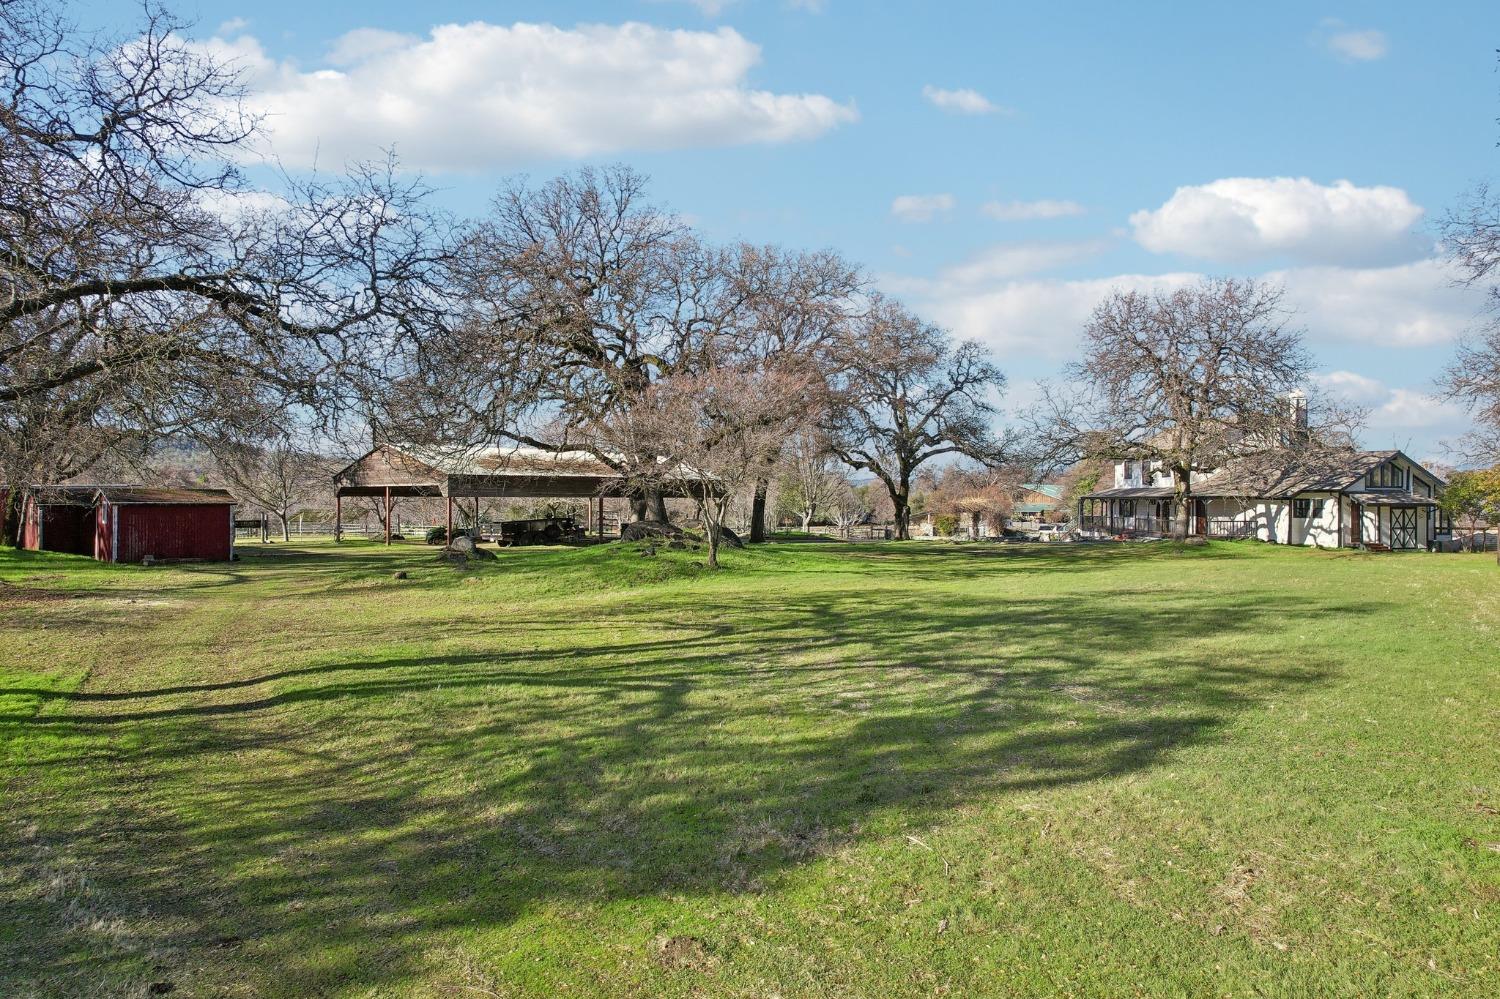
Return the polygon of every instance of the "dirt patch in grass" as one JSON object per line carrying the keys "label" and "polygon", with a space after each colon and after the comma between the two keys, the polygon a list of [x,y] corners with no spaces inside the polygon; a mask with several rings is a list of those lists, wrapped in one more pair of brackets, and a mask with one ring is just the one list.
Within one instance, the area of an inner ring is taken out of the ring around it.
{"label": "dirt patch in grass", "polygon": [[70,592],[20,586],[0,579],[0,606],[33,604],[66,601],[77,599],[81,595]]}
{"label": "dirt patch in grass", "polygon": [[692,936],[661,936],[652,941],[651,952],[653,960],[660,966],[669,970],[696,970],[708,967],[715,961],[708,946],[702,939]]}

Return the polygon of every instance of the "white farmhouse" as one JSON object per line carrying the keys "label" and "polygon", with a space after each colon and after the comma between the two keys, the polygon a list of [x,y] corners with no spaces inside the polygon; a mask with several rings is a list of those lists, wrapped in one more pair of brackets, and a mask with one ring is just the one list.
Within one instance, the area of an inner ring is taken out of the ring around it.
{"label": "white farmhouse", "polygon": [[[1329,548],[1360,547],[1372,550],[1431,549],[1451,536],[1451,525],[1436,503],[1445,483],[1400,450],[1352,451],[1320,460],[1315,467],[1266,470],[1247,460],[1192,477],[1189,533],[1217,538],[1253,538],[1268,542]],[[1157,462],[1116,461],[1113,486],[1087,494],[1079,500],[1078,522],[1085,537],[1163,536],[1171,533],[1174,492],[1170,476]]]}

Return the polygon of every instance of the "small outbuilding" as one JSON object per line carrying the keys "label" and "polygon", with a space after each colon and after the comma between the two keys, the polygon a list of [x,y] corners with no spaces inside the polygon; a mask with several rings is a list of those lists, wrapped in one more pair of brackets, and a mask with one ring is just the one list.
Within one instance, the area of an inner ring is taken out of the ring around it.
{"label": "small outbuilding", "polygon": [[25,492],[21,500],[19,542],[21,547],[30,550],[89,555],[95,555],[95,496],[100,488],[96,485],[48,485],[33,487]]}
{"label": "small outbuilding", "polygon": [[233,495],[221,489],[105,485],[101,486],[41,486],[29,490],[23,503],[20,538],[23,548],[88,555],[105,562],[139,562],[146,559],[224,561],[232,559],[234,540]]}

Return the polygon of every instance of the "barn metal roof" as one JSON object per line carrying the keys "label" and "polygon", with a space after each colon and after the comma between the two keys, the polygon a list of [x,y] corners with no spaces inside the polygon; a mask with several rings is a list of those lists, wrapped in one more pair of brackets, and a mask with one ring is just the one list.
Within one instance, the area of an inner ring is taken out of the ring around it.
{"label": "barn metal roof", "polygon": [[188,505],[197,504],[233,504],[237,501],[227,490],[211,488],[161,487],[133,486],[98,486],[96,492],[113,504]]}
{"label": "barn metal roof", "polygon": [[29,489],[29,493],[39,505],[50,506],[92,506],[94,498],[100,487],[96,485],[70,485],[51,484],[34,486]]}

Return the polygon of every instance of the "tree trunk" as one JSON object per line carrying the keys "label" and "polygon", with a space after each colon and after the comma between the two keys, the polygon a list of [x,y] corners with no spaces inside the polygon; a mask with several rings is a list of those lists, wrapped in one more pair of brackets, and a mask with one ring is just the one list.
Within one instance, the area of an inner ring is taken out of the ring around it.
{"label": "tree trunk", "polygon": [[19,547],[19,528],[21,495],[19,487],[12,485],[6,491],[6,501],[0,509],[0,538],[6,546]]}
{"label": "tree trunk", "polygon": [[979,540],[981,514],[977,512],[971,513],[971,540]]}
{"label": "tree trunk", "polygon": [[291,537],[289,525],[289,513],[279,513],[278,516],[281,522],[282,532],[284,542],[290,542]]}
{"label": "tree trunk", "polygon": [[647,512],[648,502],[646,496],[634,496],[629,498],[632,520],[641,521],[647,519]]}
{"label": "tree trunk", "polygon": [[766,510],[769,481],[765,478],[758,478],[756,482],[752,500],[750,519],[749,542],[753,543],[764,542],[766,538]]}
{"label": "tree trunk", "polygon": [[647,496],[650,518],[665,524],[669,522],[667,509],[665,505],[665,496],[658,492]]}
{"label": "tree trunk", "polygon": [[708,545],[708,551],[706,565],[709,569],[719,569],[718,556],[720,541],[720,530],[717,524],[709,523],[706,530]]}
{"label": "tree trunk", "polygon": [[909,540],[909,494],[897,494],[893,493],[892,498],[895,515],[895,540]]}
{"label": "tree trunk", "polygon": [[1179,542],[1185,540],[1189,533],[1192,497],[1191,492],[1190,472],[1174,469],[1174,521],[1171,534],[1172,538]]}
{"label": "tree trunk", "polygon": [[810,527],[813,517],[812,511],[805,510],[800,513],[802,528],[804,534],[810,533]]}

